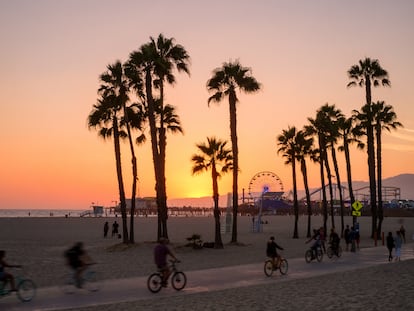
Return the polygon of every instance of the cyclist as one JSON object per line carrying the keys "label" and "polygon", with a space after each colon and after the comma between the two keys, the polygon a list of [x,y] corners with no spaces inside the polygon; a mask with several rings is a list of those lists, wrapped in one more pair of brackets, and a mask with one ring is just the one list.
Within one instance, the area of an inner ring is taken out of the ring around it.
{"label": "cyclist", "polygon": [[314,233],[312,237],[307,241],[306,240],[306,244],[314,240],[314,242],[312,246],[311,245],[312,253],[312,259],[316,258],[315,257],[316,251],[318,247],[321,247],[321,243],[320,234],[319,230],[314,229],[313,231]]}
{"label": "cyclist", "polygon": [[267,241],[266,255],[272,259],[272,263],[274,267],[279,267],[280,263],[280,259],[281,259],[280,255],[277,254],[277,249],[284,250],[284,249],[275,242],[275,240],[274,236],[271,236],[268,242]]}
{"label": "cyclist", "polygon": [[14,277],[12,274],[8,273],[3,269],[6,267],[15,268],[19,268],[22,266],[20,265],[13,265],[6,263],[4,259],[6,254],[7,253],[3,250],[0,250],[0,281],[1,281],[5,282],[10,281],[11,287],[11,291],[16,291]]}
{"label": "cyclist", "polygon": [[68,265],[73,269],[75,273],[75,278],[77,288],[82,288],[82,274],[86,269],[88,265],[94,264],[91,258],[84,249],[82,242],[78,242],[65,252],[65,256],[67,260]]}
{"label": "cyclist", "polygon": [[161,237],[158,244],[154,249],[154,260],[157,267],[161,272],[163,276],[162,282],[162,286],[165,287],[167,286],[167,281],[169,277],[171,272],[168,266],[167,261],[167,256],[171,256],[174,260],[178,261],[178,260],[170,250],[166,244],[169,242],[167,238]]}

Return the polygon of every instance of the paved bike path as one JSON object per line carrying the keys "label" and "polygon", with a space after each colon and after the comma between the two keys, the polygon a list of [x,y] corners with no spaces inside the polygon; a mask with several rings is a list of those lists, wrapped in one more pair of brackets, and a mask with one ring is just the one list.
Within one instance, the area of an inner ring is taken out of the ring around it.
{"label": "paved bike path", "polygon": [[[330,259],[325,255],[321,263],[314,261],[308,264],[303,258],[288,259],[289,265],[288,274],[284,276],[280,275],[279,271],[275,271],[272,277],[265,277],[263,269],[263,262],[252,264],[193,271],[185,271],[187,278],[187,285],[182,291],[178,292],[169,287],[156,294],[150,293],[146,286],[147,276],[103,281],[98,292],[89,292],[83,289],[78,290],[71,294],[64,294],[59,287],[53,287],[39,288],[33,301],[26,303],[20,303],[14,294],[0,299],[0,310],[32,310],[59,310],[120,302],[140,300],[191,294],[196,293],[221,290],[230,288],[287,281],[343,271],[347,271],[382,264],[393,264],[387,262],[388,254],[384,245],[372,248],[365,248],[355,253],[344,252],[340,259]],[[413,244],[403,245],[402,260],[414,259],[414,249]]]}

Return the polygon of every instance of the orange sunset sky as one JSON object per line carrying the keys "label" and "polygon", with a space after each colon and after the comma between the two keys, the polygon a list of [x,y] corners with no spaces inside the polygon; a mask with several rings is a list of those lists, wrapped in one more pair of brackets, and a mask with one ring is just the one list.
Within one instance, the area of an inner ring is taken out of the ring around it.
{"label": "orange sunset sky", "polygon": [[[108,206],[119,200],[112,140],[105,142],[87,127],[87,117],[98,97],[99,75],[106,70],[107,65],[117,60],[126,61],[130,53],[161,33],[185,47],[191,58],[190,76],[176,73],[177,85],[166,88],[166,102],[175,106],[184,130],[184,135],[169,136],[167,151],[167,191],[170,198],[211,196],[211,174],[192,176],[190,157],[197,151],[195,145],[212,135],[230,141],[228,101],[208,106],[206,84],[214,69],[226,61],[238,59],[243,66],[251,68],[253,75],[263,86],[257,94],[239,95],[238,114],[238,130],[240,161],[239,192],[248,187],[251,178],[259,171],[272,171],[280,177],[286,190],[292,189],[291,170],[277,154],[276,137],[289,126],[303,127],[309,117],[314,117],[317,109],[325,103],[334,104],[347,115],[364,104],[364,88],[347,88],[347,70],[361,59],[368,57],[379,60],[381,66],[389,72],[391,88],[373,88],[373,101],[382,100],[393,107],[404,127],[395,132],[383,134],[383,178],[405,173],[414,173],[414,94],[413,90],[414,54],[414,1],[353,0],[251,1],[243,0],[215,1],[184,1],[30,0],[0,0],[0,142],[1,150],[0,173],[0,208],[86,209],[93,202]],[[146,144],[136,148],[139,165],[139,196],[154,196],[154,178],[149,139]],[[368,181],[366,152],[352,150],[353,180]],[[129,149],[123,144],[125,187],[130,195],[131,182]],[[231,173],[219,180],[220,195],[231,191]],[[309,166],[310,187],[320,186],[317,165]],[[346,182],[343,154],[339,153],[343,178]],[[298,188],[303,188],[300,174]]]}

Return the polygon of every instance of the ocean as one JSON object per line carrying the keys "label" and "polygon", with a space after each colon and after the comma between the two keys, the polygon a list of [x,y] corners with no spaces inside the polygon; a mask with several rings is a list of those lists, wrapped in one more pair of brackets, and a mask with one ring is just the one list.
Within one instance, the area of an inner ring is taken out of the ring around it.
{"label": "ocean", "polygon": [[54,210],[40,209],[0,209],[0,217],[2,218],[11,217],[15,218],[16,217],[80,217],[80,215],[84,210],[70,210],[58,209]]}

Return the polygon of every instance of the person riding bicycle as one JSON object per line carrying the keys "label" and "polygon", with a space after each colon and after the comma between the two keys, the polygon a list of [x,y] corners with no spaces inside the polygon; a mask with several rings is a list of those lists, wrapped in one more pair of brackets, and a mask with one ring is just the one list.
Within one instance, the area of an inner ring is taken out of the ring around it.
{"label": "person riding bicycle", "polygon": [[22,266],[20,265],[12,265],[5,262],[7,261],[4,260],[6,253],[4,250],[0,250],[0,281],[1,281],[5,282],[10,281],[11,287],[11,291],[15,291],[17,290],[15,286],[14,276],[11,274],[5,271],[5,267],[15,268],[19,268]]}
{"label": "person riding bicycle", "polygon": [[65,252],[65,256],[67,260],[67,264],[73,269],[75,273],[75,278],[77,288],[82,288],[82,275],[88,266],[94,264],[91,258],[84,249],[82,242],[77,242],[69,249]]}
{"label": "person riding bicycle", "polygon": [[306,244],[314,240],[314,242],[312,246],[311,245],[312,253],[312,259],[315,258],[316,250],[321,247],[321,243],[320,234],[319,230],[314,229],[313,232],[314,233],[312,237],[307,241],[306,240]]}
{"label": "person riding bicycle", "polygon": [[275,267],[279,267],[281,259],[280,255],[277,253],[277,249],[284,250],[284,249],[275,242],[275,240],[274,236],[271,236],[268,242],[267,241],[266,255],[272,259],[273,266]]}
{"label": "person riding bicycle", "polygon": [[161,272],[163,277],[162,280],[162,284],[165,288],[167,285],[167,281],[169,277],[171,272],[168,266],[167,261],[167,256],[171,256],[174,260],[178,261],[178,260],[170,250],[166,244],[168,243],[168,239],[161,237],[158,244],[154,249],[154,261],[157,267],[160,271]]}
{"label": "person riding bicycle", "polygon": [[331,231],[329,238],[329,242],[333,251],[336,255],[338,254],[338,250],[340,242],[340,238],[339,236],[336,232],[334,228],[332,228]]}

